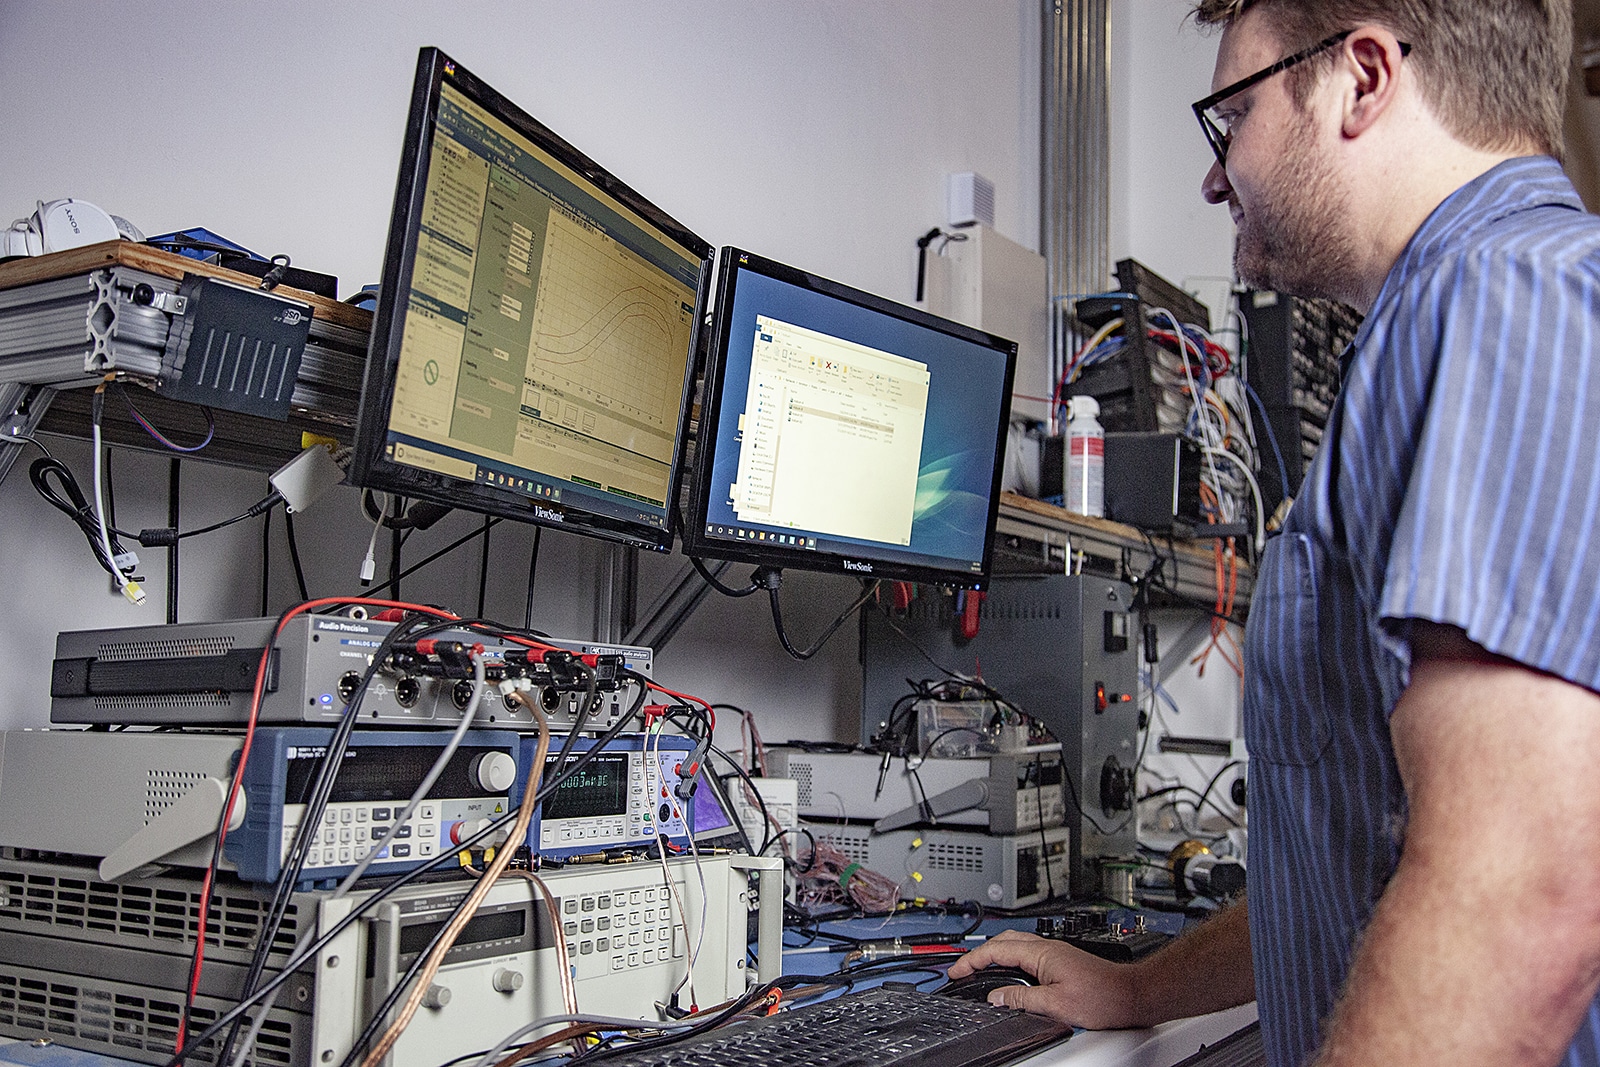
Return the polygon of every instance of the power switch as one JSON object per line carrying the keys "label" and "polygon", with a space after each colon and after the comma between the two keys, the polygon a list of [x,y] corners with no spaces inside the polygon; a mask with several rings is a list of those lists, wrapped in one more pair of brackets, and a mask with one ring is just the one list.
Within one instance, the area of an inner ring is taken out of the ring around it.
{"label": "power switch", "polygon": [[1107,710],[1108,704],[1108,698],[1105,683],[1097,681],[1095,684],[1095,711],[1097,715],[1103,713]]}

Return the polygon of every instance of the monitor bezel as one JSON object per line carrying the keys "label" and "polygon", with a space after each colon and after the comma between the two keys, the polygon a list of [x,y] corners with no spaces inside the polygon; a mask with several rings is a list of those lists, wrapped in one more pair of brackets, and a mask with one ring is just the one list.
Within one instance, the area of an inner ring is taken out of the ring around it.
{"label": "monitor bezel", "polygon": [[[694,457],[690,472],[687,513],[682,524],[682,552],[687,556],[731,561],[781,569],[794,569],[981,590],[991,578],[994,543],[1017,354],[1017,343],[733,247],[719,250],[712,324],[709,331]],[[1003,353],[1006,359],[1004,398],[996,433],[981,574],[933,563],[912,563],[871,553],[867,548],[853,555],[780,546],[769,542],[741,542],[712,538],[705,534],[717,451],[714,439],[721,417],[737,280],[740,271],[759,274]]]}
{"label": "monitor bezel", "polygon": [[[680,496],[697,358],[713,266],[713,247],[434,46],[422,48],[419,54],[364,375],[348,480],[351,485],[661,551],[671,550],[676,530],[674,503]],[[553,502],[394,462],[385,454],[407,304],[399,295],[409,292],[436,120],[445,80],[451,85],[645,220],[662,235],[701,261],[695,288],[695,310],[681,396],[662,526],[594,511],[578,500]]]}

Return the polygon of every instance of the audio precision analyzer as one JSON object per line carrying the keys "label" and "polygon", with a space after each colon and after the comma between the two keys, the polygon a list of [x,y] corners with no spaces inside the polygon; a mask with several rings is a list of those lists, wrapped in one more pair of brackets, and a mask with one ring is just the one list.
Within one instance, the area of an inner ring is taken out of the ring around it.
{"label": "audio precision analyzer", "polygon": [[[262,652],[278,620],[263,618],[213,623],[190,623],[59,633],[51,682],[51,721],[60,724],[244,725]],[[380,644],[397,624],[342,616],[302,615],[292,618],[277,637],[258,721],[333,725],[339,720]],[[483,727],[530,729],[536,725],[530,710],[489,686],[470,710],[473,688],[470,662],[407,650],[388,657],[369,686],[360,705],[360,722],[388,726],[450,726],[470,711]],[[528,678],[553,730],[568,731],[578,719],[584,688],[526,665],[526,648],[462,629],[435,634],[436,642],[482,645],[490,683],[510,674]],[[653,656],[650,648],[550,639],[544,643],[582,655],[602,657],[599,709],[585,720],[584,728],[606,729],[627,711],[634,694],[617,680],[619,668],[650,676]]]}
{"label": "audio precision analyzer", "polygon": [[[242,741],[240,734],[12,730],[0,733],[0,845],[97,858],[103,878],[113,879],[151,865],[206,867]],[[384,731],[353,733],[302,877],[308,882],[342,878],[389,827],[450,738],[447,731]],[[257,730],[225,845],[224,865],[246,881],[275,882],[306,809],[307,794],[333,731],[310,727],[263,727]],[[522,738],[507,731],[470,731],[398,838],[367,869],[373,875],[398,873],[426,863],[509,810]]]}

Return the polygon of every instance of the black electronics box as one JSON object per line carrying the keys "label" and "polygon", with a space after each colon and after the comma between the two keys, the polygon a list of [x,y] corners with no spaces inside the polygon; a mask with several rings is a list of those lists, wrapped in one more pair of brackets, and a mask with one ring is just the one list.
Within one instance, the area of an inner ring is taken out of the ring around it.
{"label": "black electronics box", "polygon": [[[1093,396],[1101,406],[1098,421],[1110,432],[1171,432],[1182,429],[1190,407],[1183,361],[1173,341],[1170,348],[1151,333],[1169,333],[1176,327],[1172,319],[1208,330],[1210,326],[1210,311],[1194,297],[1131,258],[1116,264],[1116,276],[1121,292],[1083,298],[1073,305],[1076,317],[1085,336],[1120,318],[1124,324],[1115,335],[1124,338],[1124,345],[1114,357],[1084,368],[1064,392],[1065,396]],[[1172,316],[1156,313],[1163,308]]]}
{"label": "black electronics box", "polygon": [[1039,480],[1039,498],[1044,499],[1064,496],[1064,469],[1066,437],[1063,433],[1041,437]]}
{"label": "black electronics box", "polygon": [[1145,929],[1143,915],[1138,915],[1133,930],[1110,924],[1104,913],[1091,909],[1070,909],[1062,915],[1040,917],[1036,923],[1036,933],[1042,937],[1065,942],[1101,958],[1120,963],[1129,963],[1148,955],[1171,941],[1173,935]]}
{"label": "black electronics box", "polygon": [[[1305,471],[1322,441],[1341,382],[1341,357],[1360,328],[1362,317],[1350,307],[1327,300],[1307,300],[1269,291],[1252,291],[1241,297],[1240,306],[1249,339],[1248,380],[1266,414],[1269,427],[1258,427],[1261,443],[1260,487],[1269,515],[1284,498],[1298,493]],[[1264,437],[1272,432],[1278,451]]]}
{"label": "black electronics box", "polygon": [[1199,492],[1202,455],[1194,441],[1176,433],[1106,433],[1104,455],[1105,517],[1143,530],[1184,532],[1203,523]]}
{"label": "black electronics box", "polygon": [[[333,300],[337,299],[337,276],[296,267],[288,266],[279,278],[279,284]],[[223,253],[218,256],[218,265],[233,270],[262,279],[277,264],[247,255]]]}

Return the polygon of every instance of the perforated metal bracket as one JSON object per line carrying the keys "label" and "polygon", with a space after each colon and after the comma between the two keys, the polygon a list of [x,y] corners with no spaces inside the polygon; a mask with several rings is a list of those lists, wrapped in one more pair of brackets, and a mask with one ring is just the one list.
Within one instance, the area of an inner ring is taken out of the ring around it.
{"label": "perforated metal bracket", "polygon": [[90,347],[85,359],[85,372],[99,375],[115,367],[115,360],[112,350],[116,332],[118,304],[122,298],[118,291],[114,274],[111,270],[99,270],[92,274],[93,297],[87,320],[87,328]]}
{"label": "perforated metal bracket", "polygon": [[56,392],[53,388],[15,383],[0,383],[0,482],[2,482],[27,443],[19,438],[32,435],[43,418]]}

